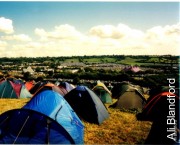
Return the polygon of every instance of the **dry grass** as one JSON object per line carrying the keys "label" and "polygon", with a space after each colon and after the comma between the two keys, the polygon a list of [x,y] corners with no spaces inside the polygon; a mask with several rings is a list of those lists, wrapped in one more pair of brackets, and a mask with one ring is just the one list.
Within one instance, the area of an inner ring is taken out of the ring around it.
{"label": "dry grass", "polygon": [[110,116],[110,118],[104,121],[101,125],[97,125],[93,124],[85,123],[85,143],[88,144],[132,144],[143,143],[147,136],[149,132],[150,126],[151,128],[151,123],[149,122],[141,122],[136,120],[135,114],[128,113],[119,111],[120,110],[116,109],[109,108]]}
{"label": "dry grass", "polygon": [[28,99],[0,99],[0,114],[1,114],[6,111],[13,109],[21,108],[23,106],[30,100]]}
{"label": "dry grass", "polygon": [[[85,129],[84,140],[85,144],[139,144],[143,143],[147,136],[149,132],[151,126],[151,122],[141,122],[136,120],[135,114],[128,113],[119,111],[118,109],[108,108],[109,114],[110,112],[110,117],[106,120],[100,125],[92,124],[85,122],[84,121]],[[29,100],[27,99],[0,99],[0,114],[8,110],[14,109],[16,108],[20,108]]]}

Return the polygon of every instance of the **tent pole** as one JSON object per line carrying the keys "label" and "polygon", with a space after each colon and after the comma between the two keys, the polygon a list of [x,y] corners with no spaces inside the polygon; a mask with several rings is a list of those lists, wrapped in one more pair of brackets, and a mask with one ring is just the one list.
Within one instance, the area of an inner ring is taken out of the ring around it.
{"label": "tent pole", "polygon": [[30,116],[28,116],[25,121],[20,130],[13,143],[14,145],[17,140],[24,127],[28,120]]}
{"label": "tent pole", "polygon": [[47,121],[47,132],[46,143],[49,144],[50,144],[50,138],[49,140],[50,132],[50,122],[51,122],[48,118]]}
{"label": "tent pole", "polygon": [[6,122],[9,117],[8,115],[7,118],[6,118],[0,123],[0,127],[4,122]]}
{"label": "tent pole", "polygon": [[11,98],[13,93],[13,89],[12,89],[10,97]]}
{"label": "tent pole", "polygon": [[6,84],[3,89],[3,91],[1,97],[2,98],[4,94],[6,88]]}

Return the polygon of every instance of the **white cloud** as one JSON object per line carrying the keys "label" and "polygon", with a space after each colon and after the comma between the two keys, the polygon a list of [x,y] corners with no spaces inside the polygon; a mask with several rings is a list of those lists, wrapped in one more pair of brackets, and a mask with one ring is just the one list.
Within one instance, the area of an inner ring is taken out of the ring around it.
{"label": "white cloud", "polygon": [[[123,24],[119,24],[117,27],[108,25],[102,26],[98,26],[94,27],[90,30],[90,34],[95,37],[98,37],[99,39],[98,41],[100,44],[99,50],[102,50],[102,54],[105,50],[108,54],[112,54],[139,55],[147,54],[154,55],[161,55],[165,54],[180,55],[179,47],[180,45],[180,38],[179,40],[180,34],[180,24],[169,26],[168,25],[163,27],[162,26],[158,26],[148,30],[145,32],[143,32],[139,30],[133,29]],[[119,37],[114,37],[116,36],[121,36]],[[108,31],[105,29],[108,28]]]}
{"label": "white cloud", "polygon": [[[166,55],[164,54],[180,55],[179,48],[180,41],[179,37],[180,29],[180,25],[178,24],[170,26],[168,25],[163,27],[161,26],[157,26],[148,30],[145,32],[135,29],[129,27],[129,26],[122,24],[116,26],[110,25],[103,25],[95,26],[89,29],[88,33],[83,34],[77,30],[72,26],[67,24],[65,25],[61,25],[54,27],[53,31],[48,31],[42,28],[36,28],[34,32],[40,39],[33,39],[37,41],[29,41],[22,43],[13,43],[8,45],[4,43],[1,48],[5,48],[9,47],[8,51],[2,51],[2,54],[7,55],[12,57],[17,56],[37,57],[40,56],[59,56],[92,55],[110,55],[115,54],[122,55],[120,54],[129,55]],[[7,40],[8,38],[15,40],[15,36],[20,36],[18,35],[15,35],[7,37],[1,37]],[[28,36],[19,38],[28,38],[25,40],[30,40]]]}
{"label": "white cloud", "polygon": [[132,29],[126,25],[124,24],[119,24],[119,25],[115,27],[116,26],[110,25],[103,25],[92,27],[89,32],[90,34],[91,35],[96,36],[102,38],[107,38],[118,39],[122,39],[126,37],[142,37],[144,35],[142,31],[138,30]]}
{"label": "white cloud", "polygon": [[173,45],[179,45],[180,35],[180,24],[176,24],[178,25],[174,25],[170,26],[168,25],[164,27],[158,26],[151,29],[147,30],[146,36],[146,40],[153,42],[155,45],[155,43],[164,44],[171,43],[173,47]]}
{"label": "white cloud", "polygon": [[55,26],[54,30],[49,32],[45,31],[44,29],[36,28],[35,30],[35,34],[41,37],[41,40],[54,39],[60,39],[58,40],[65,39],[80,39],[78,38],[82,36],[82,34],[76,30],[73,26],[66,24],[65,25]]}
{"label": "white cloud", "polygon": [[153,51],[159,53],[157,54],[163,53],[167,54],[180,55],[180,49],[179,51],[180,43],[180,24],[176,24],[178,25],[174,25],[170,26],[168,25],[164,27],[160,26],[157,26],[152,28],[148,30],[147,31],[144,41],[144,43],[147,43],[150,47],[151,45],[151,49],[157,49]]}
{"label": "white cloud", "polygon": [[28,35],[22,34],[18,34],[20,35],[14,35],[2,36],[1,38],[4,40],[10,40],[23,41],[31,41],[31,39]]}
{"label": "white cloud", "polygon": [[0,41],[0,47],[6,47],[7,45],[8,44],[4,41]]}
{"label": "white cloud", "polygon": [[0,57],[4,57],[3,56],[6,51],[8,45],[5,41],[1,41],[0,39],[0,50],[1,54],[0,52]]}
{"label": "white cloud", "polygon": [[96,26],[90,29],[89,34],[90,32],[90,35],[96,36],[102,38],[108,38],[119,39],[125,36],[124,35],[124,34],[120,32],[116,29],[117,28],[111,25],[103,25],[105,26],[99,25],[101,26]]}
{"label": "white cloud", "polygon": [[2,32],[8,34],[12,34],[14,32],[12,22],[12,20],[4,18],[5,17],[0,17],[0,32]]}

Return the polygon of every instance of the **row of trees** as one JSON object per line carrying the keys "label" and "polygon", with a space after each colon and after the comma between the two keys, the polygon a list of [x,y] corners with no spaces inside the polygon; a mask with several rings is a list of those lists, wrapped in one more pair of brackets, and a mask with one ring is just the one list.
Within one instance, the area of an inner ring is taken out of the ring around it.
{"label": "row of trees", "polygon": [[56,78],[64,78],[68,79],[69,78],[75,80],[73,79],[77,80],[74,82],[79,83],[82,81],[80,80],[102,80],[112,82],[117,82],[128,81],[141,86],[148,87],[153,88],[151,87],[161,86],[165,86],[169,85],[167,79],[168,78],[175,78],[177,80],[176,83],[177,88],[179,84],[179,78],[177,74],[176,76],[172,75],[159,74],[157,75],[146,76],[142,77],[140,75],[138,80],[138,77],[134,77],[126,73],[118,74],[111,74],[93,73],[81,73],[79,74],[58,74],[53,77]]}

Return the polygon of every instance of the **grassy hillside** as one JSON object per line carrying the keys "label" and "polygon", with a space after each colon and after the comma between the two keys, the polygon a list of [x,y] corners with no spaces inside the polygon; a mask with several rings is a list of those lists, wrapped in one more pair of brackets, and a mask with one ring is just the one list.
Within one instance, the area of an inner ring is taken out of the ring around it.
{"label": "grassy hillside", "polygon": [[167,56],[146,56],[148,57],[142,56],[122,56],[124,57],[118,56],[120,57],[114,56],[115,57],[111,56],[89,56],[87,57],[76,57],[64,58],[64,62],[69,63],[73,63],[80,62],[80,61],[84,63],[115,63],[119,64],[134,65],[142,65],[146,66],[153,65],[160,65],[165,63],[169,63],[173,62],[174,63],[178,63],[178,58],[174,56],[171,57]]}
{"label": "grassy hillside", "polygon": [[[135,114],[128,113],[122,112],[117,109],[108,108],[110,115],[109,119],[105,120],[101,125],[92,124],[85,122],[84,121],[85,129],[84,140],[85,144],[132,144],[143,143],[147,136],[149,132],[151,126],[151,122],[141,122],[136,120]],[[27,99],[0,99],[0,114],[8,110],[14,109],[16,108],[20,108],[29,100]]]}

